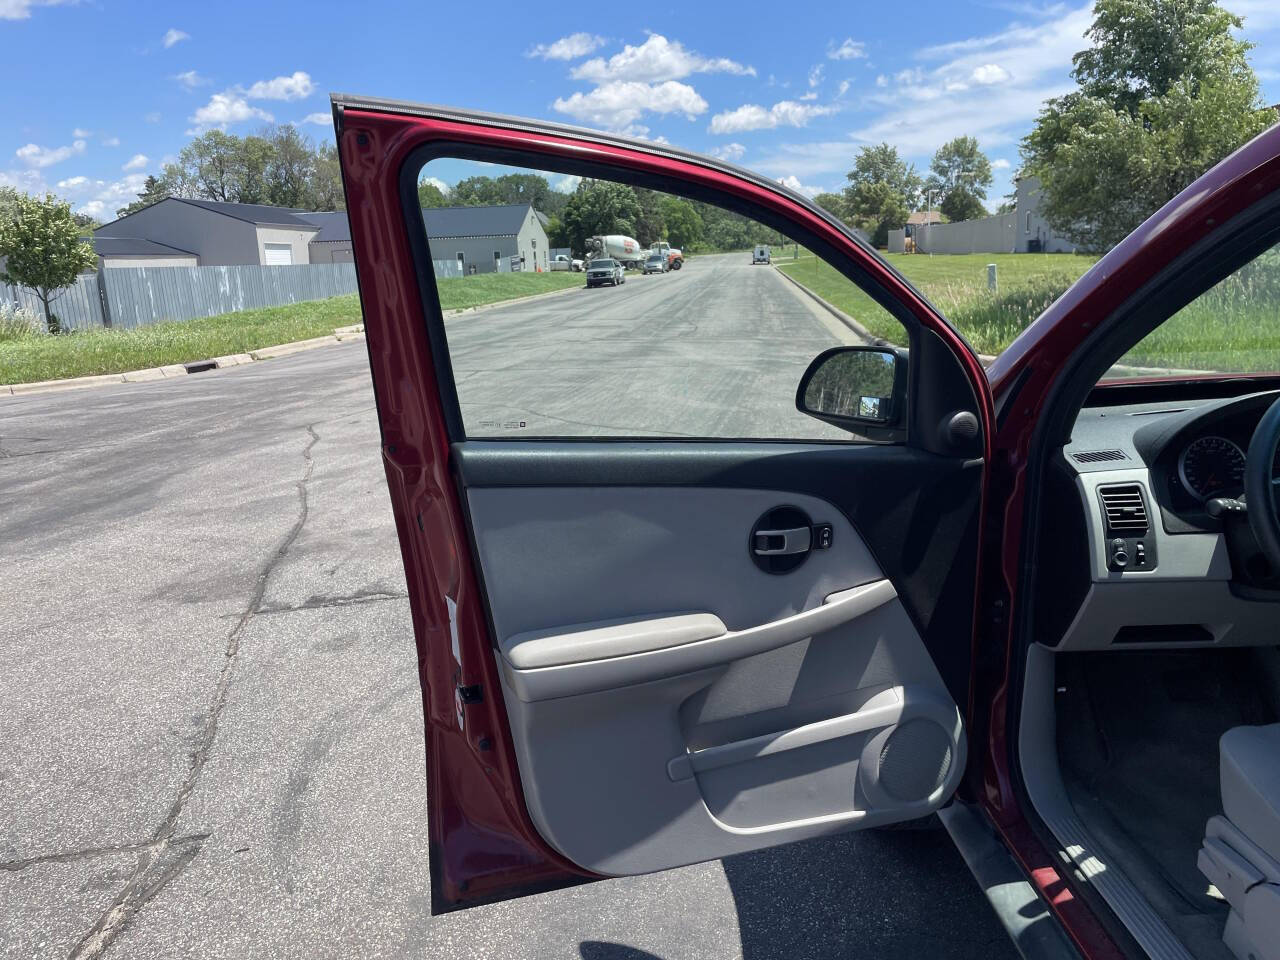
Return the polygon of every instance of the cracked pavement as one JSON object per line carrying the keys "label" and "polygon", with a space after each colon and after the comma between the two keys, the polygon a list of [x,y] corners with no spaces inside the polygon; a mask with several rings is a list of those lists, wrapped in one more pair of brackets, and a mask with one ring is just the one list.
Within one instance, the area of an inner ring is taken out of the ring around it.
{"label": "cracked pavement", "polygon": [[942,832],[863,833],[646,876],[605,881],[437,917],[430,916],[421,705],[403,573],[382,470],[365,351],[350,342],[285,358],[176,380],[0,399],[0,541],[5,559],[0,624],[0,957],[496,957],[643,958],[1012,956],[1012,950],[957,854]]}

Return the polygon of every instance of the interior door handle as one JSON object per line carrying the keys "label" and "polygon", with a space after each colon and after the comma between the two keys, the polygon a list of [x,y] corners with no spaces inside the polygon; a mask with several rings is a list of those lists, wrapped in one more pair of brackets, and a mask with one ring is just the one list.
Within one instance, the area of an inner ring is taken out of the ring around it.
{"label": "interior door handle", "polygon": [[806,553],[812,548],[812,529],[807,526],[787,529],[761,530],[754,531],[752,549],[755,554],[761,556],[793,555]]}

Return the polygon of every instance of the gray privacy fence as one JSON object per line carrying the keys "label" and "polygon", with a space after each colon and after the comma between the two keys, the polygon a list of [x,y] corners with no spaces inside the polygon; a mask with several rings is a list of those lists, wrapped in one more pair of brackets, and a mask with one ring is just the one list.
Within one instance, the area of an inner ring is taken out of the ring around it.
{"label": "gray privacy fence", "polygon": [[[103,326],[102,304],[96,274],[83,274],[78,277],[76,283],[62,290],[51,305],[51,309],[66,329],[90,329]],[[43,320],[43,306],[36,296],[24,288],[0,284],[0,301],[15,302],[31,309]]]}
{"label": "gray privacy fence", "polygon": [[333,263],[283,266],[238,265],[234,266],[111,268],[100,271],[103,300],[107,320],[112,328],[130,329],[158,322],[187,320],[232,312],[327,298],[357,291],[353,263]]}

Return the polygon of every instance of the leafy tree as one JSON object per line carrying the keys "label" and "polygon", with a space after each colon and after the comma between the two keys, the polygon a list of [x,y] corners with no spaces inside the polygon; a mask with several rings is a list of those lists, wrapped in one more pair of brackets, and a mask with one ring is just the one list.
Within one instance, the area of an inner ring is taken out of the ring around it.
{"label": "leafy tree", "polygon": [[[262,204],[277,202],[273,196],[272,169],[276,158],[274,145],[262,136],[247,136],[237,142],[232,177],[232,195],[237,202]],[[280,204],[290,206],[295,204]]]}
{"label": "leafy tree", "polygon": [[1094,46],[1073,56],[1073,76],[1085,96],[1100,99],[1133,116],[1139,115],[1142,102],[1167,95],[1184,78],[1192,81],[1192,94],[1197,96],[1199,84],[1207,79],[1253,77],[1245,56],[1251,45],[1232,36],[1231,31],[1241,29],[1242,20],[1219,6],[1215,0],[1100,0],[1095,6],[1093,23],[1085,35]]}
{"label": "leafy tree", "polygon": [[219,201],[239,201],[237,185],[240,180],[239,169],[241,162],[241,143],[239,138],[215,129],[197,137],[180,151],[177,166],[193,181],[203,198]]}
{"label": "leafy tree", "polygon": [[457,205],[495,205],[529,203],[536,209],[549,215],[562,213],[568,199],[567,195],[554,191],[544,176],[531,173],[515,173],[497,177],[475,176],[460,180],[450,192],[451,202]]}
{"label": "leafy tree", "polygon": [[653,243],[666,237],[667,229],[663,204],[668,195],[656,191],[643,188],[633,188],[636,194],[640,209],[635,225],[635,237],[642,245],[647,247]]}
{"label": "leafy tree", "polygon": [[330,211],[345,209],[345,199],[341,177],[340,164],[336,147],[332,144],[326,143],[320,145],[316,152],[312,190],[312,202],[315,210]]}
{"label": "leafy tree", "polygon": [[557,248],[572,247],[571,240],[564,223],[560,217],[554,215],[549,217],[545,230],[548,239],[548,243],[551,248]]}
{"label": "leafy tree", "polygon": [[855,224],[871,236],[873,245],[880,246],[887,244],[888,230],[903,226],[912,210],[918,207],[923,184],[913,165],[903,160],[896,149],[886,143],[861,148],[855,162],[854,169],[847,174],[848,184],[844,197],[847,212]]}
{"label": "leafy tree", "polygon": [[116,210],[116,217],[124,217],[171,195],[167,182],[153,175],[148,175],[145,181],[143,190],[137,194],[137,199],[125,206]]}
{"label": "leafy tree", "polygon": [[78,275],[94,266],[97,261],[92,246],[82,237],[69,205],[49,193],[42,198],[19,195],[13,202],[13,216],[0,221],[0,257],[5,258],[0,281],[30,289],[41,302],[46,324],[50,333],[58,333],[62,329],[50,306],[63,289],[75,282]]}
{"label": "leafy tree", "polygon": [[666,238],[671,245],[684,250],[690,248],[701,240],[703,235],[703,222],[696,209],[689,201],[668,194],[661,199],[661,208],[666,230]]}
{"label": "leafy tree", "polygon": [[965,220],[985,216],[987,212],[983,202],[993,179],[991,165],[988,159],[980,150],[976,138],[969,136],[960,136],[948,142],[938,149],[931,163],[931,175],[927,183],[928,188],[941,196],[939,209],[951,221]]}
{"label": "leafy tree", "polygon": [[420,207],[424,209],[450,206],[451,202],[442,190],[433,183],[423,180],[418,185],[417,191]]}
{"label": "leafy tree", "polygon": [[584,250],[586,238],[595,235],[616,234],[633,235],[641,210],[635,191],[629,186],[608,181],[583,179],[566,204],[562,217],[572,250]]}
{"label": "leafy tree", "polygon": [[1129,0],[1098,0],[1089,37],[1099,45],[1074,57],[1078,90],[1047,102],[1021,147],[1024,173],[1039,177],[1043,191],[1042,210],[1051,227],[1089,251],[1109,249],[1204,171],[1275,121],[1273,112],[1261,109],[1257,80],[1245,57],[1250,46],[1230,35],[1242,22],[1209,0],[1154,0],[1140,5]]}
{"label": "leafy tree", "polygon": [[847,215],[844,198],[839,194],[823,192],[813,196],[813,202],[824,210],[841,220],[845,219]]}
{"label": "leafy tree", "polygon": [[277,206],[309,209],[315,207],[312,185],[315,171],[315,149],[312,141],[291,124],[284,124],[265,129],[260,138],[250,137],[245,140],[246,166],[249,162],[250,141],[259,140],[266,145],[264,170],[267,202]]}

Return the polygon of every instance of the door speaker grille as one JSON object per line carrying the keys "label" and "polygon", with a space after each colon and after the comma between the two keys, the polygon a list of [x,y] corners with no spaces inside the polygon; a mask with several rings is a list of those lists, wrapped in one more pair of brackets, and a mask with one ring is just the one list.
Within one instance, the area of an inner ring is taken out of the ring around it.
{"label": "door speaker grille", "polygon": [[944,782],[952,762],[951,740],[946,731],[938,723],[922,718],[907,721],[893,731],[885,741],[880,754],[878,784],[892,798],[901,802],[913,802],[925,799]]}

